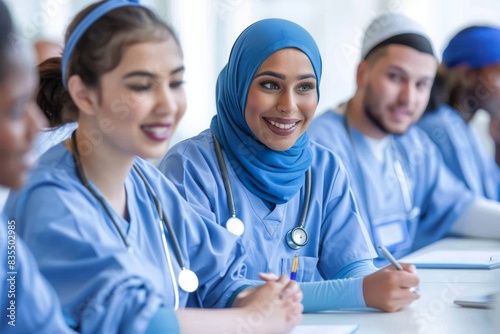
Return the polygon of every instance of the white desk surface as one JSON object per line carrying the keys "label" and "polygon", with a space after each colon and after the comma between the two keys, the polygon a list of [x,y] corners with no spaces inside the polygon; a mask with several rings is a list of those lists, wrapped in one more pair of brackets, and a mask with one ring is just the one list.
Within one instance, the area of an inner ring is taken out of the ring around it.
{"label": "white desk surface", "polygon": [[[370,333],[375,334],[405,334],[422,333],[431,334],[435,333],[474,334],[500,333],[500,309],[491,310],[464,308],[452,303],[459,296],[474,295],[500,291],[500,269],[491,270],[465,269],[419,269],[418,271],[421,281],[420,288],[422,297],[400,312],[386,313],[378,311],[339,311],[324,313],[304,314],[302,325],[324,325],[359,324],[358,334]],[[500,240],[458,239],[448,238],[417,251],[421,253],[439,249],[482,250],[500,250]]]}

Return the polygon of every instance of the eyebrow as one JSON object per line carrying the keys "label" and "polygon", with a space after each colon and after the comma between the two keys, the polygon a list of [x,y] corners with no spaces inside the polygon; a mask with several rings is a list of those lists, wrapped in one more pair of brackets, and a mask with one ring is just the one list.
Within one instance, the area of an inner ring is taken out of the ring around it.
{"label": "eyebrow", "polygon": [[[286,79],[286,76],[282,74],[272,71],[265,71],[258,74],[254,77],[254,79],[262,76],[271,76],[284,80]],[[301,75],[297,76],[297,80],[302,80],[310,78],[316,79],[316,76],[313,74],[304,74],[306,75]]]}
{"label": "eyebrow", "polygon": [[[123,79],[125,79],[133,77],[142,77],[155,78],[159,76],[157,75],[147,71],[133,71],[124,75]],[[170,75],[172,75],[176,74],[185,70],[185,66],[181,66],[177,68],[170,72]]]}
{"label": "eyebrow", "polygon": [[[395,65],[392,65],[388,67],[391,69],[397,70],[401,72],[402,72],[406,75],[408,75],[408,72],[406,70],[399,66]],[[422,77],[418,79],[420,80],[424,79],[427,80],[433,80],[434,78],[434,76],[425,76],[425,75]]]}

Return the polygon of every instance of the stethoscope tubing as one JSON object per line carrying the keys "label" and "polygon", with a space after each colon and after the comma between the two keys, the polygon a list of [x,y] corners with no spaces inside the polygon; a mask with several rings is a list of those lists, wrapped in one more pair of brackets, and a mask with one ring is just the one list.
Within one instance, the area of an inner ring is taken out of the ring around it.
{"label": "stethoscope tubing", "polygon": [[[229,209],[231,216],[236,218],[236,209],[228,174],[221,147],[215,135],[213,135],[214,144],[217,158],[223,180],[224,186],[226,193],[227,201]],[[310,166],[306,172],[305,187],[305,192],[304,205],[300,219],[297,228],[302,229],[306,236],[307,241],[307,232],[305,229],[305,222],[308,214],[309,208],[310,199],[312,190],[311,171]],[[298,249],[306,244],[298,244],[293,241],[293,242],[298,248],[293,247],[289,246],[294,249]],[[290,232],[295,229],[291,229],[287,235],[290,235]]]}
{"label": "stethoscope tubing", "polygon": [[[159,200],[147,179],[139,168],[135,165],[133,165],[134,170],[139,176],[146,187],[148,192],[152,198],[158,214],[162,243],[164,250],[174,289],[174,309],[177,309],[179,305],[179,293],[170,255],[166,239],[165,227],[167,229],[174,251],[175,257],[182,270],[187,270],[180,249],[180,245],[172,227],[169,222],[162,206]],[[129,252],[133,253],[133,249],[128,242],[124,233],[118,224],[112,212],[106,203],[106,201],[90,184],[84,173],[77,145],[76,134],[76,129],[72,134],[71,141],[73,152],[73,157],[75,162],[77,174],[82,183],[100,203],[110,218],[122,241]]]}

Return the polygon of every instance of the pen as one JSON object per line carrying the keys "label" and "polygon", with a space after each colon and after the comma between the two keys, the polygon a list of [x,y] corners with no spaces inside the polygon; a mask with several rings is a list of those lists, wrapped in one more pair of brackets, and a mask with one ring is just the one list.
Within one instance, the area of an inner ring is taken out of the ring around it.
{"label": "pen", "polygon": [[[403,270],[402,266],[399,263],[388,250],[385,246],[381,245],[379,245],[378,248],[386,259],[399,271]],[[420,293],[419,289],[415,287],[411,287],[410,289],[409,287],[409,291],[415,293],[420,294]]]}
{"label": "pen", "polygon": [[291,281],[292,280],[296,280],[296,278],[298,267],[298,254],[296,254],[293,259],[292,268],[290,276]]}

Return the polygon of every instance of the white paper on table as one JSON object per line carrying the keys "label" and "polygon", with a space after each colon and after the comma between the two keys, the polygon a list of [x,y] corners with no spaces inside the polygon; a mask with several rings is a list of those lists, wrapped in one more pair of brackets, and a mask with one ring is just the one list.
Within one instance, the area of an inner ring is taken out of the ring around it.
{"label": "white paper on table", "polygon": [[401,262],[412,263],[421,268],[435,268],[478,269],[494,269],[500,267],[500,251],[490,251],[486,250],[478,251],[473,250],[469,251],[449,250],[441,250],[439,251],[431,251],[427,253],[406,256],[400,260]]}

